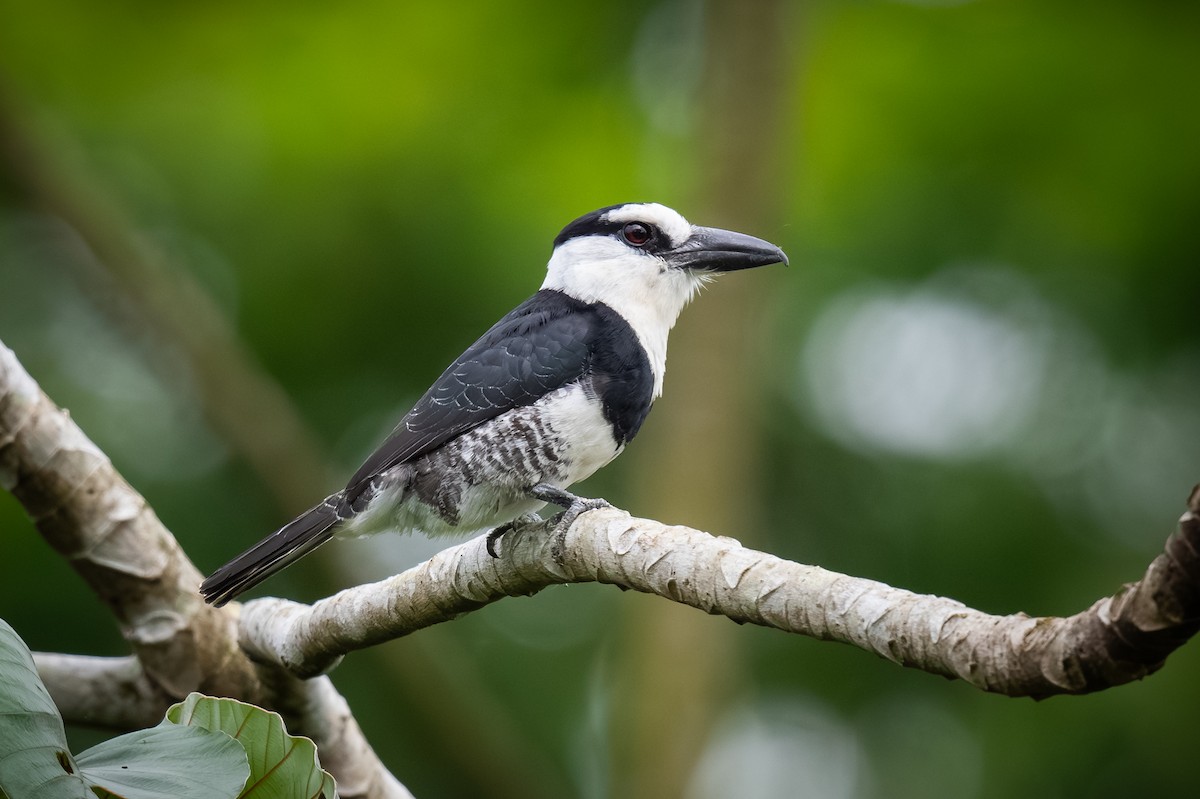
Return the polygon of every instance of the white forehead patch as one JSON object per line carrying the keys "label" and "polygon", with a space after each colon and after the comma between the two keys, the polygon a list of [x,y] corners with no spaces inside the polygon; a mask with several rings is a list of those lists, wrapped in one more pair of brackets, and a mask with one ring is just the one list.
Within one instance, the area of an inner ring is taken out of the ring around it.
{"label": "white forehead patch", "polygon": [[603,219],[609,222],[645,222],[653,225],[665,233],[670,240],[672,248],[678,246],[690,237],[692,230],[690,223],[680,214],[672,209],[657,203],[645,203],[643,204],[628,204],[608,212]]}

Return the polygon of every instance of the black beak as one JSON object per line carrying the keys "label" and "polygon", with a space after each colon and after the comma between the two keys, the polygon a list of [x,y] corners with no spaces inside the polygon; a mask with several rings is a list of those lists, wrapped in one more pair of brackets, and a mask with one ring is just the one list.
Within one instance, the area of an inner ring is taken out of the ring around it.
{"label": "black beak", "polygon": [[722,229],[694,226],[692,234],[682,245],[665,254],[672,267],[691,270],[717,272],[727,272],[777,263],[788,264],[788,258],[780,248],[764,240],[748,235]]}

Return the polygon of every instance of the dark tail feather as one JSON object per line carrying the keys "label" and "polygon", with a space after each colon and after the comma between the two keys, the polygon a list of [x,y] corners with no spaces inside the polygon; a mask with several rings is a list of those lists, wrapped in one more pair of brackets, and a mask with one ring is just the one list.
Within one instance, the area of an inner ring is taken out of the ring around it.
{"label": "dark tail feather", "polygon": [[201,584],[200,591],[207,602],[219,607],[268,578],[329,540],[339,519],[335,509],[340,496],[334,495],[307,511],[216,571]]}

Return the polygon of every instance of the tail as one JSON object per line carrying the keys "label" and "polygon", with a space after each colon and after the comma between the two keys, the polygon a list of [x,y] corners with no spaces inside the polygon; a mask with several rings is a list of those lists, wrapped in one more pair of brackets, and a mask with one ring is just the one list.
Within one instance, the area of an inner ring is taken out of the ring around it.
{"label": "tail", "polygon": [[207,602],[219,607],[273,575],[318,547],[332,537],[335,525],[340,521],[336,508],[341,497],[335,494],[304,513],[217,570],[201,584],[200,591]]}

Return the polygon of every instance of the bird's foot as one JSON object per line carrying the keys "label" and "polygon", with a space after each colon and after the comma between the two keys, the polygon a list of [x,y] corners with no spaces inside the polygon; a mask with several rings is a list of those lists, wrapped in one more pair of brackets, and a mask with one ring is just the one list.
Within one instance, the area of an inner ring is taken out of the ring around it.
{"label": "bird's foot", "polygon": [[543,483],[535,486],[527,492],[530,496],[541,501],[565,508],[555,519],[554,536],[551,553],[556,563],[561,565],[564,560],[566,532],[580,515],[588,511],[612,506],[603,498],[588,498],[580,497],[558,487]]}
{"label": "bird's foot", "polygon": [[527,513],[520,515],[508,522],[498,526],[488,533],[485,544],[488,554],[493,558],[499,558],[499,553],[496,546],[500,538],[517,527],[541,522],[541,518],[535,513]]}

